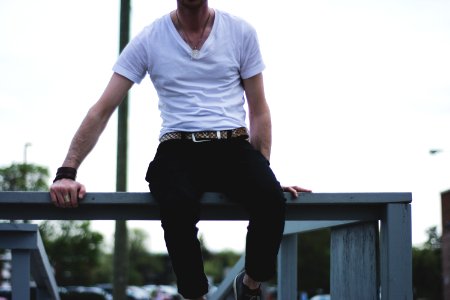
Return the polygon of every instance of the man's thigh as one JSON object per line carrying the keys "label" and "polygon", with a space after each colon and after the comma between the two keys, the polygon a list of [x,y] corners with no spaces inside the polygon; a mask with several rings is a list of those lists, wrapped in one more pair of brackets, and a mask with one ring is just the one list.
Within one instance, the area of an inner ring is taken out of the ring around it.
{"label": "man's thigh", "polygon": [[201,194],[197,187],[195,180],[195,166],[190,158],[190,148],[188,143],[181,141],[168,141],[160,144],[154,158],[147,169],[146,179],[149,183],[151,193],[155,196],[156,200],[162,204],[178,204],[183,205],[193,201],[197,201]]}
{"label": "man's thigh", "polygon": [[247,141],[236,141],[228,151],[228,158],[224,167],[225,172],[221,173],[226,176],[223,178],[224,186],[224,192],[234,198],[242,195],[247,198],[256,199],[250,195],[264,195],[279,198],[283,196],[280,184],[271,168],[268,160]]}

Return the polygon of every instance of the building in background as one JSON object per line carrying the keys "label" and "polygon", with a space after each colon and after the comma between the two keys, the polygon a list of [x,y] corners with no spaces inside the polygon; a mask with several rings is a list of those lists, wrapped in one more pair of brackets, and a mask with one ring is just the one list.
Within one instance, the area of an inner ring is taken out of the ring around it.
{"label": "building in background", "polygon": [[11,252],[9,251],[5,251],[4,253],[0,254],[0,287],[4,286],[9,285],[10,280],[11,276]]}
{"label": "building in background", "polygon": [[442,275],[443,281],[442,283],[444,300],[450,300],[450,190],[441,193],[442,220],[442,238],[441,242],[442,258]]}

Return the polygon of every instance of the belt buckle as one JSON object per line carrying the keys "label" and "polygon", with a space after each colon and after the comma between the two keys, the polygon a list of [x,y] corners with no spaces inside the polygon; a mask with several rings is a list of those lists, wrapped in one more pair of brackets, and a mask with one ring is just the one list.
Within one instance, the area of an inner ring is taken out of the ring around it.
{"label": "belt buckle", "polygon": [[196,143],[206,142],[210,142],[211,140],[212,139],[197,140],[195,137],[195,133],[191,133],[192,141]]}
{"label": "belt buckle", "polygon": [[216,131],[216,138],[213,138],[201,140],[197,140],[195,137],[195,133],[191,133],[192,141],[196,143],[205,142],[209,142],[213,140],[214,139],[222,139],[221,131]]}

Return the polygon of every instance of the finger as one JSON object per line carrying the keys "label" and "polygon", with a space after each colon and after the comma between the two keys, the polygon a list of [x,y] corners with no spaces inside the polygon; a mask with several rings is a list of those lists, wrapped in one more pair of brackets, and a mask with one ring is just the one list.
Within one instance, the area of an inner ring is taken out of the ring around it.
{"label": "finger", "polygon": [[63,192],[59,191],[57,194],[57,204],[55,204],[59,207],[64,207],[64,199]]}
{"label": "finger", "polygon": [[292,196],[296,198],[297,196],[298,198],[298,193],[296,189],[292,187],[288,187],[288,192],[290,192]]}
{"label": "finger", "polygon": [[67,192],[64,192],[62,197],[63,199],[63,207],[70,207],[71,205],[71,196],[69,191],[65,191]]}
{"label": "finger", "polygon": [[86,193],[86,189],[84,185],[82,184],[80,184],[80,187],[78,193],[78,197],[79,199],[83,199],[85,197]]}
{"label": "finger", "polygon": [[63,207],[65,206],[64,202],[64,198],[65,192],[63,188],[56,183],[52,186],[51,190],[53,194],[52,200],[54,200],[54,202],[55,206],[59,207]]}
{"label": "finger", "polygon": [[71,190],[70,193],[70,200],[69,204],[70,203],[69,207],[77,207],[78,205],[78,199],[77,190]]}
{"label": "finger", "polygon": [[283,186],[283,188],[282,186],[283,191],[288,192],[294,197],[297,197],[298,195],[297,191],[292,187]]}
{"label": "finger", "polygon": [[59,198],[58,193],[54,192],[52,197],[52,201],[53,203],[56,207],[60,207],[60,202]]}
{"label": "finger", "polygon": [[58,201],[57,203],[57,198],[56,193],[52,190],[50,190],[50,194],[51,200],[54,205],[57,205]]}
{"label": "finger", "polygon": [[58,207],[61,207],[62,203],[63,205],[62,193],[60,189],[55,188],[54,191],[55,189],[54,195],[55,193],[55,200],[54,204]]}
{"label": "finger", "polygon": [[292,188],[296,190],[298,192],[311,192],[311,191],[310,189],[306,189],[298,186],[293,186]]}

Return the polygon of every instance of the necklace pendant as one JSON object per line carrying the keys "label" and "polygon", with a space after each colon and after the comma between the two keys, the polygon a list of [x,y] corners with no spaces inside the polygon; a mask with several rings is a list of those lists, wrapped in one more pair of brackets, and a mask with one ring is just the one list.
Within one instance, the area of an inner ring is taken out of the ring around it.
{"label": "necklace pendant", "polygon": [[198,59],[199,55],[200,55],[200,51],[197,49],[192,49],[191,52],[191,58],[194,59]]}

